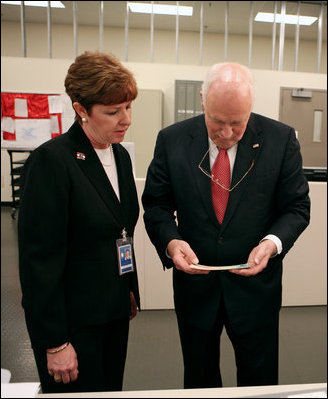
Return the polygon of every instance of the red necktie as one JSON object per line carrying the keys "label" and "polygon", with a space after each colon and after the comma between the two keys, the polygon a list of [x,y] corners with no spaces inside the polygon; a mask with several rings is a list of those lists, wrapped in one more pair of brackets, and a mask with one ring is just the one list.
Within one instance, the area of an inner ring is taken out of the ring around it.
{"label": "red necktie", "polygon": [[[219,183],[227,188],[230,188],[230,164],[228,155],[227,150],[223,149],[219,149],[219,153],[216,159],[212,168],[212,175],[214,176],[214,180],[218,180]],[[222,188],[216,183],[212,180],[212,199],[215,212],[218,220],[221,225],[222,223],[227,205],[229,196],[229,191]]]}

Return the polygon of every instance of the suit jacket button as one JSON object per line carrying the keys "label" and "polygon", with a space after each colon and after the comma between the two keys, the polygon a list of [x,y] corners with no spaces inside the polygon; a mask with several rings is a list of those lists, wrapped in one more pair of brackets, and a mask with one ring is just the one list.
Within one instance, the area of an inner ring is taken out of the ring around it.
{"label": "suit jacket button", "polygon": [[221,244],[222,244],[223,240],[223,237],[219,237],[218,243]]}

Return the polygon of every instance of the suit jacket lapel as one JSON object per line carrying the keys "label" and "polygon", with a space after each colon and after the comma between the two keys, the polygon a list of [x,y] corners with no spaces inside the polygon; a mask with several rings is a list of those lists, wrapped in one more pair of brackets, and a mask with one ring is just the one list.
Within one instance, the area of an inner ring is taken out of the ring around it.
{"label": "suit jacket lapel", "polygon": [[[238,185],[230,194],[225,216],[221,228],[222,232],[228,224],[238,204],[247,185],[249,178],[254,170],[256,160],[260,151],[263,138],[260,128],[256,122],[254,114],[251,114],[246,130],[243,137],[238,144],[238,148],[235,161],[231,184],[231,188],[240,181]],[[190,132],[191,139],[189,151],[189,158],[191,163],[195,181],[205,208],[209,215],[211,220],[217,225],[219,225],[213,207],[211,189],[211,179],[202,172],[198,167],[200,161],[208,149],[208,135],[203,115],[195,126],[194,130]],[[201,165],[206,171],[210,172],[209,154],[208,153]],[[254,165],[250,172],[242,179],[244,174],[247,172],[251,165],[254,159]]]}
{"label": "suit jacket lapel", "polygon": [[120,195],[120,203],[115,195],[117,202],[121,209],[121,213],[123,211],[127,217],[129,213],[129,205],[131,202],[131,179],[127,173],[126,164],[124,164],[122,156],[122,149],[119,145],[113,144],[113,150],[115,158],[116,165],[118,178],[119,189]]}
{"label": "suit jacket lapel", "polygon": [[[121,226],[121,221],[124,219],[121,205],[102,165],[88,138],[86,136],[83,130],[78,123],[75,123],[68,132],[73,144],[72,149],[73,153],[72,154],[77,164],[83,171],[109,209],[117,223]],[[120,178],[121,170],[120,162],[117,162],[118,175]],[[78,153],[83,154],[84,158],[79,157]]]}
{"label": "suit jacket lapel", "polygon": [[[199,192],[199,194],[203,202],[204,207],[213,221],[214,223],[218,223],[216,217],[214,210],[212,201],[211,186],[211,179],[207,176],[200,170],[198,166],[202,158],[205,154],[209,147],[208,142],[208,135],[206,126],[204,121],[204,117],[202,114],[202,118],[199,119],[199,124],[195,125],[194,130],[190,132],[191,139],[190,144],[189,152],[188,152],[190,161],[192,166],[193,176],[195,182]],[[207,172],[210,172],[209,155],[207,154],[203,161],[201,165]]]}
{"label": "suit jacket lapel", "polygon": [[[239,142],[231,182],[231,188],[238,184],[230,193],[227,207],[222,226],[222,231],[227,226],[239,202],[242,198],[245,189],[247,189],[247,183],[255,168],[257,157],[261,150],[261,146],[263,138],[260,127],[256,123],[254,115],[252,113],[243,137]],[[254,166],[247,175],[243,178],[244,175],[248,170],[254,160]]]}

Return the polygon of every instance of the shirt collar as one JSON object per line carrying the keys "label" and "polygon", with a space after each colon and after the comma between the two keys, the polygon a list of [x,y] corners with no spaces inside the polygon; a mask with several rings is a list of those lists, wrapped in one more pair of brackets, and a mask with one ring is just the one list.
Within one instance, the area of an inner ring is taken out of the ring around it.
{"label": "shirt collar", "polygon": [[[218,149],[216,145],[211,139],[208,135],[209,149],[210,154],[218,151]],[[238,146],[238,143],[235,144],[227,150],[227,153],[236,154]]]}

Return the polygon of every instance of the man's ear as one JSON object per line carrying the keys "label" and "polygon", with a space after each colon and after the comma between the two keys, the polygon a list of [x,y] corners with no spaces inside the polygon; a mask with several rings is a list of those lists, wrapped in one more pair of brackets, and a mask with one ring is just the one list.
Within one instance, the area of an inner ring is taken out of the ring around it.
{"label": "man's ear", "polygon": [[201,89],[200,93],[201,101],[201,105],[204,112],[205,110],[204,107],[205,109],[203,98],[203,93]]}

